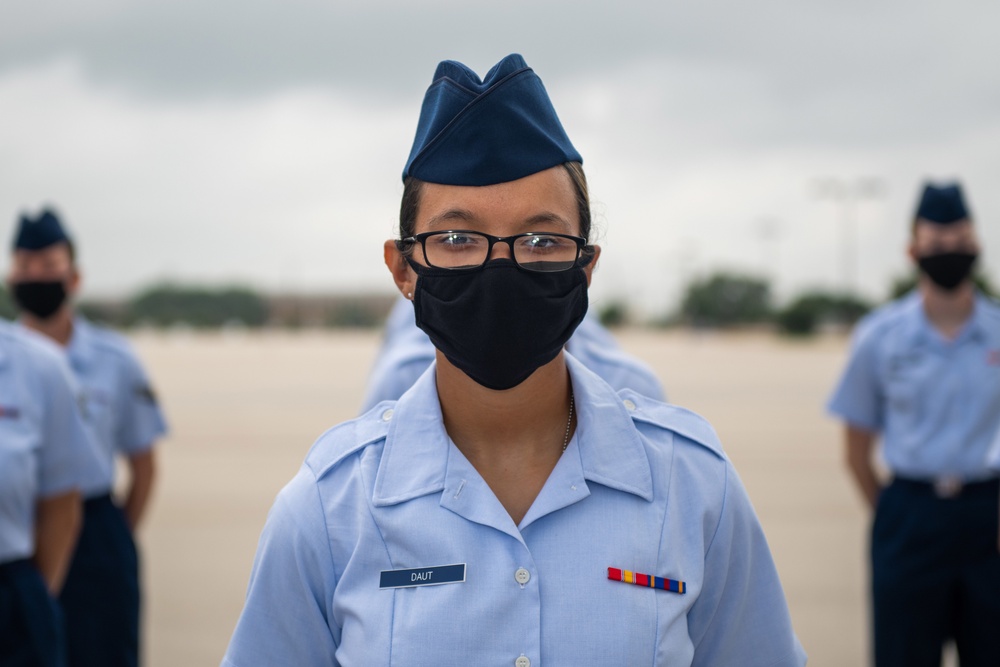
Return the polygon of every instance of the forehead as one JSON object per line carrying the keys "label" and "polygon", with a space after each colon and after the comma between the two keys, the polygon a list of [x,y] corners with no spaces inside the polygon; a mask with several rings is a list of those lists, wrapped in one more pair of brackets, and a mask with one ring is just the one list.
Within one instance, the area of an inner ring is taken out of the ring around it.
{"label": "forehead", "polygon": [[975,239],[975,230],[970,220],[966,219],[961,221],[945,225],[936,223],[920,218],[914,226],[914,237],[918,244],[945,241]]}
{"label": "forehead", "polygon": [[68,264],[72,263],[69,247],[66,243],[57,243],[37,250],[15,249],[13,256],[15,265],[25,265],[32,264],[50,266],[54,266]]}
{"label": "forehead", "polygon": [[488,186],[459,186],[423,183],[416,225],[418,232],[454,227],[457,222],[467,222],[475,228],[502,234],[513,232],[499,230],[496,226],[513,226],[543,221],[565,227],[567,233],[580,234],[576,192],[571,177],[561,165],[517,180]]}

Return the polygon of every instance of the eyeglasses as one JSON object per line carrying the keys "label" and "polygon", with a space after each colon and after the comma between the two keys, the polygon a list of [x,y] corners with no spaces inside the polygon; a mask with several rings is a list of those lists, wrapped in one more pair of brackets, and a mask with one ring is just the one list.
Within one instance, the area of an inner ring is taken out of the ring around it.
{"label": "eyeglasses", "polygon": [[445,269],[466,269],[482,267],[488,260],[496,243],[505,243],[510,247],[513,260],[522,269],[538,272],[559,272],[575,268],[582,255],[588,262],[593,255],[593,246],[589,246],[583,238],[564,234],[532,232],[503,237],[494,236],[478,232],[459,230],[448,230],[422,233],[397,241],[397,247],[402,253],[416,243],[420,243],[425,263],[431,267]]}

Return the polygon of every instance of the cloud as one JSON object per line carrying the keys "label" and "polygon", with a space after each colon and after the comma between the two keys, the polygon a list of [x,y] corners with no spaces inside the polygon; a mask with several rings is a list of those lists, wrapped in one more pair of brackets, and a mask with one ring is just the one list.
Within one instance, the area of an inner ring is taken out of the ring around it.
{"label": "cloud", "polygon": [[641,59],[666,60],[682,65],[736,66],[760,72],[772,95],[792,101],[815,90],[876,89],[940,81],[942,69],[957,88],[976,80],[982,88],[995,53],[992,27],[1000,21],[1000,7],[987,0],[960,0],[946,4],[928,1],[886,0],[877,3],[837,0],[804,3],[791,0],[765,0],[749,3],[732,0],[677,4],[639,1],[558,0],[542,3],[519,0],[490,4],[445,0],[417,2],[390,0],[362,2],[231,0],[155,0],[139,3],[117,0],[96,0],[84,6],[67,0],[19,3],[0,27],[0,68],[9,70],[69,55],[79,58],[88,76],[153,95],[265,94],[280,88],[307,86],[375,91],[389,95],[420,93],[435,61],[457,57],[483,71],[508,52],[521,51],[549,77],[604,76]]}
{"label": "cloud", "polygon": [[[0,104],[8,121],[0,130],[0,177],[5,182],[0,208],[13,212],[49,201],[60,207],[79,239],[83,261],[94,291],[117,293],[158,277],[216,280],[245,280],[275,288],[351,288],[373,283],[392,288],[381,262],[381,240],[390,236],[400,189],[399,176],[414,121],[390,110],[356,106],[322,92],[302,90],[245,102],[205,101],[155,104],[117,91],[90,87],[75,62],[64,63],[0,80]],[[360,244],[370,246],[370,257],[357,249]]]}
{"label": "cloud", "polygon": [[[888,276],[904,270],[905,226],[919,182],[926,176],[961,176],[991,253],[1000,250],[1000,231],[987,223],[1000,213],[1000,159],[992,149],[1000,138],[1000,83],[991,72],[1000,6],[985,2],[795,2],[659,4],[513,0],[487,9],[460,2],[289,3],[99,0],[83,9],[72,3],[24,3],[0,28],[0,177],[0,212],[55,202],[78,232],[92,291],[121,293],[158,277],[247,281],[273,289],[392,289],[381,261],[381,241],[392,235],[400,191],[399,173],[409,148],[421,97],[437,59],[456,56],[483,72],[509,51],[521,51],[544,79],[568,131],[583,154],[604,229],[602,267],[593,287],[596,300],[620,294],[655,309],[667,305],[688,276],[722,266],[773,273],[784,293],[803,285],[841,285],[842,211],[809,193],[816,177],[880,177],[886,196],[858,207],[858,280],[871,295],[882,295]],[[759,233],[764,219],[777,220],[781,234],[769,243]]]}

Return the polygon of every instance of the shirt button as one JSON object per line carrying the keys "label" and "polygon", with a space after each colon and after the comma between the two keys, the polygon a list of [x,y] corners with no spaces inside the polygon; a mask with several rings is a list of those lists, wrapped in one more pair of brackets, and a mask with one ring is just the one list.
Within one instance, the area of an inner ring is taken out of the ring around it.
{"label": "shirt button", "polygon": [[529,659],[523,655],[516,659],[515,663],[515,667],[530,667],[531,663]]}
{"label": "shirt button", "polygon": [[515,573],[514,577],[517,583],[523,586],[530,580],[531,576],[530,572],[523,568],[519,568]]}
{"label": "shirt button", "polygon": [[624,401],[624,405],[628,411],[634,411],[636,407],[635,403],[629,399],[625,399]]}
{"label": "shirt button", "polygon": [[387,409],[382,415],[382,420],[386,422],[390,421],[394,413],[393,409]]}

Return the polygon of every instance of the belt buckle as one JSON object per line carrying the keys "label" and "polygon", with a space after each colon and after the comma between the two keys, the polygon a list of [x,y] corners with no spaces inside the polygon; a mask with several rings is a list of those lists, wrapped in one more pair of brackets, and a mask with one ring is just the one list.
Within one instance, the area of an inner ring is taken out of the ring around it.
{"label": "belt buckle", "polygon": [[958,497],[962,492],[964,485],[962,478],[955,476],[940,477],[935,479],[933,485],[935,495],[939,498],[944,499],[952,499]]}

